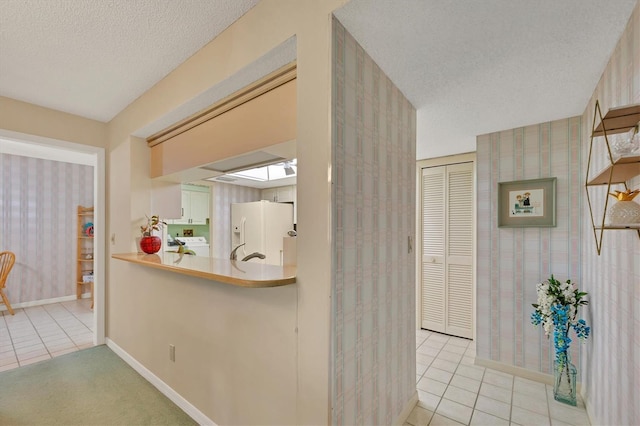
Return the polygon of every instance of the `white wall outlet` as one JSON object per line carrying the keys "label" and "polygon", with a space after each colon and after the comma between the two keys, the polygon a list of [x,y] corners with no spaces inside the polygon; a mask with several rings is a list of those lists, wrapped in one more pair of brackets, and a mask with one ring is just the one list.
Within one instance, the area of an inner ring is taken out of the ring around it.
{"label": "white wall outlet", "polygon": [[169,346],[169,357],[170,361],[176,362],[175,361],[175,345],[171,344]]}

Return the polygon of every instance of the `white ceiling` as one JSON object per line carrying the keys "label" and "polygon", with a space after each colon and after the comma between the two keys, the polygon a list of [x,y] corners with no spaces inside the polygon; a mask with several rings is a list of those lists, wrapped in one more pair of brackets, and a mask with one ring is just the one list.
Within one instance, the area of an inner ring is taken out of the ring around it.
{"label": "white ceiling", "polygon": [[132,102],[215,37],[256,4],[256,0],[0,0],[0,95],[105,122],[109,121]]}
{"label": "white ceiling", "polygon": [[[418,109],[418,159],[475,150],[475,135],[577,115],[583,112],[589,99],[637,0],[352,0],[335,13],[343,24]],[[258,0],[0,0],[0,95],[107,122],[133,101],[256,4]]]}
{"label": "white ceiling", "polygon": [[579,115],[583,113],[610,56],[628,21],[637,0],[390,0],[353,0],[335,12],[336,16],[417,109],[418,159],[475,151],[475,136],[482,134]]}

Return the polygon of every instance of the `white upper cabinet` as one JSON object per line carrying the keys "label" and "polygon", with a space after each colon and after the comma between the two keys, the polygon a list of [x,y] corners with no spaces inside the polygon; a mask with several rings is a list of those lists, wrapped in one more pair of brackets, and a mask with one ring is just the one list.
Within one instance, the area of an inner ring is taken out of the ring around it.
{"label": "white upper cabinet", "polygon": [[263,189],[261,195],[261,199],[274,202],[296,202],[296,185],[290,185],[288,186],[279,187]]}
{"label": "white upper cabinet", "polygon": [[182,189],[182,214],[181,218],[169,222],[173,224],[191,224],[202,225],[206,224],[209,217],[209,210],[210,198],[208,192],[198,191],[187,189]]}

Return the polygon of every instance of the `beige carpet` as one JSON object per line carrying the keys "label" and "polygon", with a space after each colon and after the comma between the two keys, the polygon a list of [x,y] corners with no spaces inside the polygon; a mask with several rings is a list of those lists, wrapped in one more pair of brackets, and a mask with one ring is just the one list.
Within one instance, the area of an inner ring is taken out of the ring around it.
{"label": "beige carpet", "polygon": [[0,425],[191,425],[196,424],[191,418],[104,345],[72,353],[31,365],[0,373]]}

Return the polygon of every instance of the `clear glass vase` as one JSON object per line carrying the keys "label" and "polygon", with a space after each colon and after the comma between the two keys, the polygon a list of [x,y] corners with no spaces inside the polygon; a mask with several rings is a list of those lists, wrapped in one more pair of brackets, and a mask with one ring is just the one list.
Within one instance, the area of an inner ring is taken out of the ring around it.
{"label": "clear glass vase", "polygon": [[576,406],[577,402],[576,388],[577,372],[576,368],[570,361],[569,353],[565,351],[557,354],[554,364],[554,399],[558,401],[569,405]]}

